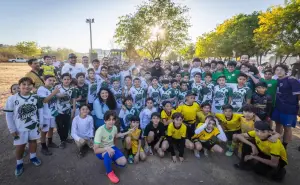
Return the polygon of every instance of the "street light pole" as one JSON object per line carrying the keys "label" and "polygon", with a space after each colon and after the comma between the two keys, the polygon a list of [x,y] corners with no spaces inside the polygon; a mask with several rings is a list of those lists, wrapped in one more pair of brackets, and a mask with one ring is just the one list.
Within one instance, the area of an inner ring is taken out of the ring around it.
{"label": "street light pole", "polygon": [[90,60],[92,56],[92,31],[91,24],[94,23],[94,18],[92,19],[86,19],[86,23],[89,23],[90,33]]}

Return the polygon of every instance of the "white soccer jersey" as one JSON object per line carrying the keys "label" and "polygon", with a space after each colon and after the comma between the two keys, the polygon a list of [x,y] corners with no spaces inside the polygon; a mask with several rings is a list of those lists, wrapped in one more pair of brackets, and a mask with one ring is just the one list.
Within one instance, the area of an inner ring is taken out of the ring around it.
{"label": "white soccer jersey", "polygon": [[38,109],[41,109],[43,105],[41,101],[36,94],[31,94],[28,96],[21,96],[18,92],[17,94],[10,96],[7,100],[6,105],[4,109],[4,112],[13,112],[14,118],[14,123],[17,130],[17,131],[21,132],[33,130],[37,128],[39,124],[38,113]]}
{"label": "white soccer jersey", "polygon": [[157,112],[157,110],[154,106],[152,109],[148,109],[146,106],[141,112],[139,116],[140,118],[140,125],[141,129],[145,129],[146,126],[148,126],[146,125],[150,123],[151,119],[151,117],[152,113]]}
{"label": "white soccer jersey", "polygon": [[116,90],[117,89],[111,88],[111,91],[114,95],[115,99],[117,103],[117,107],[119,110],[122,106],[122,89],[120,88]]}
{"label": "white soccer jersey", "polygon": [[202,93],[203,97],[201,103],[201,104],[206,103],[207,103],[211,104],[213,99],[214,85],[211,81],[210,83],[204,85],[206,86],[202,88]]}
{"label": "white soccer jersey", "polygon": [[[56,96],[53,96],[49,102],[43,104],[43,117],[46,118],[53,118],[58,115],[57,106],[57,100]],[[37,91],[37,95],[42,98],[46,98],[47,97],[51,94],[54,89],[55,88],[47,89],[46,87],[42,86],[40,87],[39,87]]]}
{"label": "white soccer jersey", "polygon": [[121,131],[125,130],[130,124],[130,120],[132,116],[139,116],[139,111],[135,108],[133,107],[129,109],[127,107],[125,111],[123,108],[122,108],[119,114],[119,118],[123,120],[123,124],[121,126]]}
{"label": "white soccer jersey", "polygon": [[72,109],[72,100],[74,97],[74,89],[73,87],[65,88],[61,85],[59,85],[60,94],[64,94],[65,96],[57,99],[57,105],[58,113],[63,114],[70,114]]}
{"label": "white soccer jersey", "polygon": [[190,79],[194,79],[194,75],[197,73],[201,73],[202,75],[202,69],[200,68],[192,68],[190,71]]}
{"label": "white soccer jersey", "polygon": [[125,97],[129,96],[129,92],[132,86],[131,87],[125,86],[123,88],[124,97]]}
{"label": "white soccer jersey", "polygon": [[121,82],[120,81],[121,86],[125,86],[125,78],[126,76],[130,76],[131,74],[129,70],[125,70],[127,71],[122,71],[120,72]]}
{"label": "white soccer jersey", "polygon": [[97,93],[99,92],[100,88],[100,80],[98,75],[95,76],[95,80],[96,81],[92,82],[88,79],[85,80],[85,83],[88,84],[88,103],[93,103],[97,97]]}
{"label": "white soccer jersey", "polygon": [[201,90],[202,92],[202,87],[203,83],[197,83],[193,82],[191,86],[191,88],[192,92],[196,94],[197,95],[196,97],[196,101],[198,102],[202,100],[202,95]]}
{"label": "white soccer jersey", "polygon": [[160,88],[158,85],[155,89],[153,86],[149,86],[147,94],[149,95],[147,96],[153,98],[155,108],[156,107],[160,106],[159,105],[160,99],[161,96],[160,95]]}
{"label": "white soccer jersey", "polygon": [[137,108],[140,112],[142,109],[145,105],[145,100],[146,92],[142,87],[136,88],[134,86],[130,88],[129,93],[133,99],[133,103],[135,108]]}

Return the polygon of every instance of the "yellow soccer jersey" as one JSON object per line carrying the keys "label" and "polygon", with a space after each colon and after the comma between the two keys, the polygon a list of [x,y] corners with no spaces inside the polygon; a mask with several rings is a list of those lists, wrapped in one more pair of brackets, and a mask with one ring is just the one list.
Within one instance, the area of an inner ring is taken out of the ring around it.
{"label": "yellow soccer jersey", "polygon": [[187,104],[179,105],[176,110],[176,111],[182,113],[182,114],[184,118],[184,122],[190,124],[195,124],[196,120],[196,113],[200,111],[201,109],[198,103],[195,102],[191,105],[185,105]]}
{"label": "yellow soccer jersey", "polygon": [[[131,138],[131,143],[132,153],[135,154],[137,153],[138,149],[139,141],[141,138],[141,130],[139,129],[137,129],[130,134]],[[143,152],[143,148],[141,146],[140,151]]]}
{"label": "yellow soccer jersey", "polygon": [[203,111],[200,111],[196,113],[197,118],[200,123],[204,123],[205,122],[205,118],[210,115],[212,115],[212,114],[210,111],[206,116]]}
{"label": "yellow soccer jersey", "polygon": [[[212,131],[209,132],[205,129],[201,132],[199,134],[195,134],[192,138],[193,139],[198,139],[202,141],[207,141],[211,139],[211,138],[220,134],[220,132],[218,128],[214,127]],[[196,129],[203,125],[205,123],[199,123],[196,128]]]}
{"label": "yellow soccer jersey", "polygon": [[240,114],[233,113],[231,120],[227,120],[224,114],[220,113],[216,113],[215,116],[221,121],[223,128],[224,126],[225,131],[236,131],[241,129],[241,117],[244,115]]}
{"label": "yellow soccer jersey", "polygon": [[269,140],[262,141],[259,137],[256,136],[256,132],[255,131],[251,131],[247,133],[250,137],[254,138],[257,146],[260,151],[269,156],[274,156],[279,157],[284,161],[287,163],[288,163],[286,151],[280,140],[278,138],[277,142],[274,143],[269,141]]}
{"label": "yellow soccer jersey", "polygon": [[180,128],[175,128],[174,124],[172,123],[171,122],[168,126],[167,132],[167,136],[170,136],[175,139],[179,139],[186,138],[186,135],[187,129],[186,125],[182,124],[181,124]]}
{"label": "yellow soccer jersey", "polygon": [[171,112],[172,113],[168,115],[165,111],[166,110],[162,110],[161,115],[161,119],[166,119],[166,121],[168,121],[172,119],[172,115],[177,112],[175,111],[177,110],[172,109]]}
{"label": "yellow soccer jersey", "polygon": [[43,73],[44,77],[46,75],[51,75],[55,76],[55,71],[54,73],[55,67],[51,65],[43,65],[42,64],[41,69],[43,69]]}
{"label": "yellow soccer jersey", "polygon": [[247,121],[249,120],[245,120],[247,119],[243,116],[242,118],[241,116],[241,129],[242,133],[246,133],[250,131],[253,131],[254,129],[254,125],[255,119],[253,118],[254,119]]}

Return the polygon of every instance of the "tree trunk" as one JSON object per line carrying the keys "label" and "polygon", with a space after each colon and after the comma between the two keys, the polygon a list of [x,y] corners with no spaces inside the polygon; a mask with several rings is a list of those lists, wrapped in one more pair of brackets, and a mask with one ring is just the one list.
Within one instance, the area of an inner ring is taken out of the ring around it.
{"label": "tree trunk", "polygon": [[263,64],[262,63],[262,58],[263,54],[261,54],[260,57],[259,61],[259,65]]}
{"label": "tree trunk", "polygon": [[257,66],[259,66],[259,59],[258,61],[259,57],[257,54],[256,57]]}
{"label": "tree trunk", "polygon": [[275,56],[275,60],[274,65],[278,64],[277,63],[278,56],[276,54]]}
{"label": "tree trunk", "polygon": [[285,62],[289,56],[289,53],[285,58],[282,63],[286,63]]}

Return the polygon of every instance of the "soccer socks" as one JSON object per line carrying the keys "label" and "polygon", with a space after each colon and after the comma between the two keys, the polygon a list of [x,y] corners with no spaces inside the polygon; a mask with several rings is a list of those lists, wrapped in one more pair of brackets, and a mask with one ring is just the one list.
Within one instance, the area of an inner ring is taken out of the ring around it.
{"label": "soccer socks", "polygon": [[104,157],[104,165],[106,169],[106,173],[109,174],[112,170],[112,160],[108,153],[105,153],[103,159]]}
{"label": "soccer socks", "polygon": [[18,160],[16,161],[17,163],[17,165],[22,164],[23,164],[23,159]]}
{"label": "soccer socks", "polygon": [[30,153],[30,159],[32,159],[36,157],[36,153]]}

